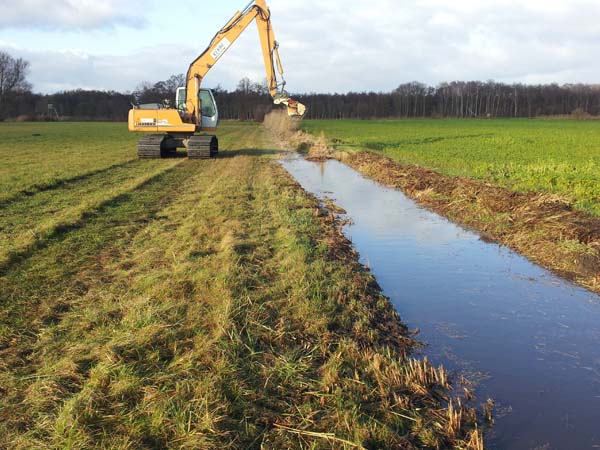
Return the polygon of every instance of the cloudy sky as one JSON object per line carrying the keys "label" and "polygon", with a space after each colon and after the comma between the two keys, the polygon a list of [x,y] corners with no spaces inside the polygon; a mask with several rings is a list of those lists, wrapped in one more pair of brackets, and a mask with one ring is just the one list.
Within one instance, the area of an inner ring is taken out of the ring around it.
{"label": "cloudy sky", "polygon": [[[401,83],[416,80],[434,84],[441,81],[487,79],[510,82],[600,82],[600,0],[270,0],[274,26],[279,41],[289,90],[295,92],[388,91]],[[205,47],[214,34],[248,0],[174,0],[169,2],[153,0],[0,0],[0,50],[25,58],[31,62],[30,80],[36,91],[45,93],[74,88],[131,91],[143,81],[157,81],[187,70],[188,65]],[[264,78],[257,33],[253,25],[209,74],[205,84],[234,88],[238,79],[247,76],[258,81]]]}

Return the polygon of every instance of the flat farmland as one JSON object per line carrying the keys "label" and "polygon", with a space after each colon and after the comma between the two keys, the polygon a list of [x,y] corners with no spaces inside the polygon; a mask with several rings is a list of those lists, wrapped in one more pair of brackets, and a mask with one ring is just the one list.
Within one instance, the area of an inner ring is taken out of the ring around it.
{"label": "flat farmland", "polygon": [[554,194],[565,198],[579,210],[598,216],[600,212],[600,121],[548,120],[513,119],[509,120],[429,120],[307,121],[303,123],[303,129],[316,136],[323,134],[334,147],[351,151],[369,150],[388,157],[402,164],[412,164],[431,169],[444,175],[472,178],[489,182],[519,192],[537,192]]}
{"label": "flat farmland", "polygon": [[222,152],[216,160],[190,162],[183,153],[172,159],[137,161],[135,136],[128,133],[125,124],[25,123],[0,125],[0,187],[0,448],[206,448],[482,448],[473,410],[448,402],[449,380],[445,370],[409,356],[417,344],[341,234],[331,212],[303,191],[273,158],[280,153],[258,124],[223,123],[220,132]]}

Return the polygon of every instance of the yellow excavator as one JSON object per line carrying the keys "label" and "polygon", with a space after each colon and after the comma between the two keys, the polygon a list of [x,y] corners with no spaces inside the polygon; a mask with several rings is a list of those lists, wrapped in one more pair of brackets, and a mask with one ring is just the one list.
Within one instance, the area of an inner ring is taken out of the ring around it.
{"label": "yellow excavator", "polygon": [[[128,124],[130,131],[147,133],[138,143],[138,158],[143,159],[164,158],[176,152],[178,148],[187,148],[188,157],[192,159],[208,159],[218,154],[218,138],[211,133],[216,132],[218,121],[218,110],[212,91],[201,87],[202,81],[209,71],[253,21],[257,23],[267,76],[268,88],[275,104],[285,106],[289,115],[293,118],[301,119],[306,111],[305,106],[289,97],[285,89],[282,66],[271,20],[271,14],[264,0],[254,0],[243,10],[237,12],[215,36],[206,50],[190,65],[186,79],[186,86],[178,88],[176,92],[176,103],[173,108],[167,103],[161,104],[136,105],[129,111]],[[276,69],[281,78],[279,82]]]}

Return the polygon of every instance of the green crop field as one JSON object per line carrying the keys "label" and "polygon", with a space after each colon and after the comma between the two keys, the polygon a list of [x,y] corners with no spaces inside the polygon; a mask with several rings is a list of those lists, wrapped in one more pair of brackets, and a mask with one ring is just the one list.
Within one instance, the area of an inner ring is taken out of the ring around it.
{"label": "green crop field", "polygon": [[407,356],[414,343],[369,274],[362,270],[331,223],[319,216],[319,202],[305,194],[273,159],[275,146],[258,125],[224,123],[219,136],[225,151],[214,161],[191,161],[185,158],[137,161],[134,135],[128,133],[125,124],[0,124],[0,442],[0,448],[122,449],[139,448],[367,448],[432,447],[480,448],[471,413],[447,406],[448,380],[443,371]]}
{"label": "green crop field", "polygon": [[518,191],[531,191],[557,194],[566,198],[577,208],[595,215],[600,215],[600,121],[546,120],[441,120],[305,121],[302,127],[308,132],[317,136],[323,133],[335,146],[346,149],[375,151],[405,164],[414,164],[433,169],[445,175],[470,177],[485,180]]}

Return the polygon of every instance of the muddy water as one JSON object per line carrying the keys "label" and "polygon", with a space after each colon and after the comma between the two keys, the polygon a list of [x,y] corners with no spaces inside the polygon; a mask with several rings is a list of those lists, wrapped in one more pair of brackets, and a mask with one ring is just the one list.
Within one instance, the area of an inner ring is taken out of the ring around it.
{"label": "muddy water", "polygon": [[481,241],[479,236],[419,207],[399,191],[385,188],[337,161],[314,163],[296,157],[283,160],[282,164],[306,190],[320,197],[330,197],[345,210],[353,223],[344,229],[361,256],[362,262],[370,267],[386,295],[390,297],[408,327],[421,329],[419,339],[428,344],[424,352],[437,363],[442,363],[457,373],[463,373],[476,383],[477,402],[482,404],[489,396],[497,400],[496,424],[486,435],[486,447],[498,449],[581,449],[600,448],[600,297],[556,277],[506,248]]}

